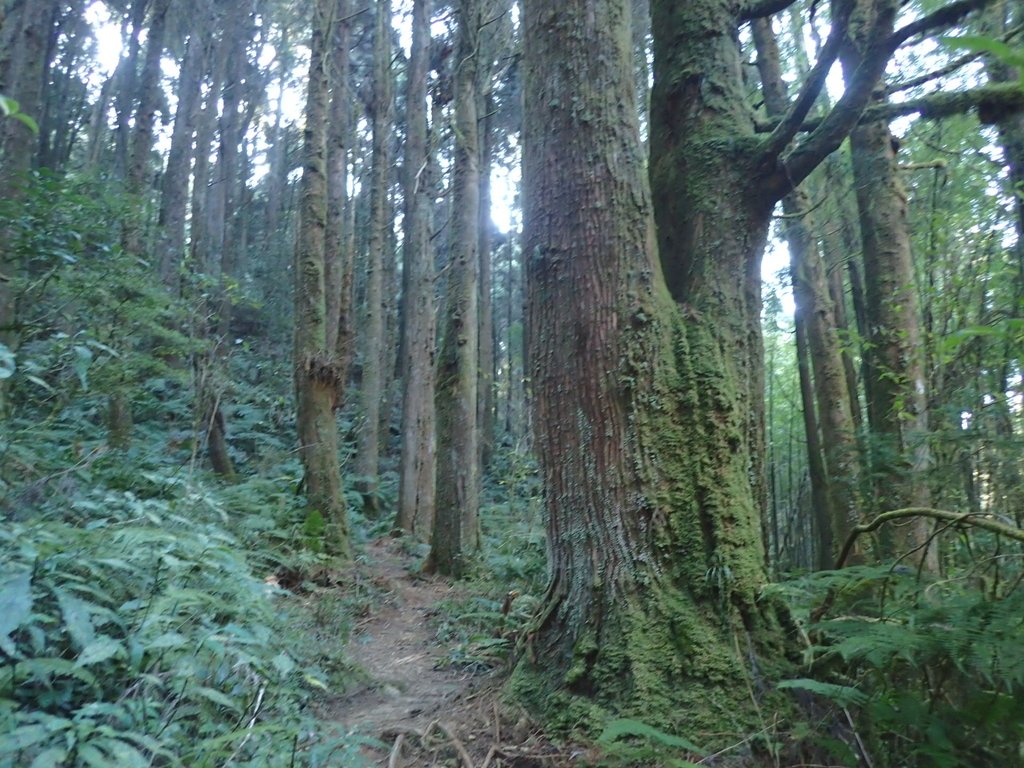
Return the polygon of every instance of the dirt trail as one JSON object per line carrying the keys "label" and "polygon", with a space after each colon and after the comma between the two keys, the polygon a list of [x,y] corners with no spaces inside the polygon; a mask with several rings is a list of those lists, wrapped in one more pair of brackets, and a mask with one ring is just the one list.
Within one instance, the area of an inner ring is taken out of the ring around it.
{"label": "dirt trail", "polygon": [[[409,573],[411,558],[402,552],[399,543],[391,539],[379,539],[366,547],[369,575],[386,594],[386,598],[373,608],[371,615],[358,626],[349,643],[348,655],[368,676],[367,684],[331,705],[328,717],[347,730],[354,730],[388,745],[389,751],[367,749],[367,756],[387,766],[395,742],[401,734],[410,738],[424,734],[427,727],[454,729],[445,717],[465,703],[466,697],[480,685],[482,678],[443,665],[446,650],[437,640],[431,617],[440,602],[457,594],[456,589],[441,579]],[[396,761],[395,766],[418,765],[423,763]]]}
{"label": "dirt trail", "polygon": [[333,702],[322,715],[346,731],[355,731],[379,742],[380,748],[366,747],[363,754],[374,764],[391,768],[409,768],[453,766],[460,768],[548,768],[565,765],[564,756],[533,727],[518,708],[506,709],[499,702],[500,677],[466,672],[442,663],[448,651],[437,639],[432,617],[441,601],[460,595],[460,589],[441,579],[410,573],[412,558],[403,552],[399,542],[385,537],[366,546],[366,565],[360,570],[386,594],[354,632],[347,649],[349,658],[364,671],[368,679],[364,686]]}

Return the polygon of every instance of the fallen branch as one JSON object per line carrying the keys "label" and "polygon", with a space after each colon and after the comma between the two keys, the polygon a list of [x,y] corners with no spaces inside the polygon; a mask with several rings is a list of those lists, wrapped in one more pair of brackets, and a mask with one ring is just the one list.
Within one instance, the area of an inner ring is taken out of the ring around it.
{"label": "fallen branch", "polygon": [[448,727],[438,721],[434,721],[433,725],[445,735],[461,760],[465,768],[475,768],[475,764],[463,744]]}

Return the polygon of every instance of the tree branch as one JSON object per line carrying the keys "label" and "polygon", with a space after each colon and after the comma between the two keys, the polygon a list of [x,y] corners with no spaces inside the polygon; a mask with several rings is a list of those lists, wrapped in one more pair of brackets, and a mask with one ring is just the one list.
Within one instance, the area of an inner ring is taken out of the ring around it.
{"label": "tree branch", "polygon": [[954,25],[971,12],[985,7],[994,0],[958,0],[916,20],[895,31],[890,39],[890,43],[893,51],[909,39],[916,36],[940,27],[948,27]]}
{"label": "tree branch", "polygon": [[[856,123],[863,124],[879,121],[891,121],[897,118],[916,114],[926,119],[939,119],[969,112],[973,109],[978,109],[980,121],[984,124],[991,124],[1008,115],[1024,111],[1024,89],[1016,83],[995,84],[956,92],[937,92],[901,103],[882,103],[865,108]],[[778,121],[766,120],[758,123],[755,128],[757,133],[770,133],[778,128]],[[799,129],[803,132],[813,132],[820,127],[822,120],[810,120],[803,123]]]}
{"label": "tree branch", "polygon": [[[887,85],[884,94],[889,95],[921,86],[941,77],[951,74],[959,69],[984,55],[984,50],[968,53],[933,71],[912,79]],[[1008,42],[1024,31],[1024,25],[1019,25],[998,38],[1002,42]]]}
{"label": "tree branch", "polygon": [[796,0],[748,0],[743,5],[740,11],[740,23],[746,22],[772,15],[780,12],[795,4]]}
{"label": "tree branch", "polygon": [[[915,36],[939,27],[949,26],[956,23],[971,12],[987,5],[993,0],[958,0],[897,29],[886,37],[885,30],[893,28],[897,8],[895,3],[881,4],[868,39],[872,41],[863,53],[861,60],[843,95],[827,116],[817,125],[806,139],[783,159],[777,171],[768,178],[767,191],[776,199],[780,199],[806,178],[828,154],[836,150],[856,124],[862,121],[863,114],[884,72],[889,59],[900,45]],[[765,148],[772,149],[770,137]],[[772,155],[766,157],[770,163]]]}
{"label": "tree branch", "polygon": [[[768,179],[767,190],[776,200],[780,199],[802,182],[825,157],[835,151],[857,123],[883,74],[888,61],[895,49],[892,38],[887,32],[893,28],[898,4],[894,2],[881,3],[867,38],[870,42],[842,97],[808,137],[777,164],[778,168]],[[770,163],[773,156],[767,158]]]}
{"label": "tree branch", "polygon": [[836,562],[836,570],[842,568],[854,545],[857,538],[862,534],[872,532],[887,522],[914,517],[927,517],[946,522],[952,525],[963,523],[1024,543],[1024,530],[1014,527],[971,513],[959,513],[924,507],[910,507],[882,513],[868,523],[856,526],[852,529]]}
{"label": "tree branch", "polygon": [[887,96],[924,85],[934,80],[957,71],[964,66],[981,57],[983,53],[979,51],[961,56],[942,67],[915,78],[886,86],[884,93]]}
{"label": "tree branch", "polygon": [[855,3],[851,2],[844,2],[839,5],[837,18],[833,19],[829,36],[821,50],[817,61],[805,80],[802,88],[789,110],[764,144],[763,150],[767,158],[774,158],[781,153],[797,133],[821,92],[827,77],[846,39],[850,19]]}
{"label": "tree branch", "polygon": [[916,114],[927,119],[939,119],[968,112],[977,108],[979,121],[985,124],[994,124],[1004,117],[1024,110],[1024,91],[1018,82],[985,86],[969,90],[947,93],[939,92],[901,103],[881,104],[868,108],[861,117],[862,123],[884,120],[892,120],[898,117]]}

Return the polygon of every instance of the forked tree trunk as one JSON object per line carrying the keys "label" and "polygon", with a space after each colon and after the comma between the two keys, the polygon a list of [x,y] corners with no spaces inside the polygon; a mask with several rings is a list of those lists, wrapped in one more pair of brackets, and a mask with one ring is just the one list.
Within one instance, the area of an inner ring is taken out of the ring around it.
{"label": "forked tree trunk", "polygon": [[460,0],[454,78],[455,120],[455,154],[453,176],[453,208],[443,338],[438,363],[436,402],[437,410],[437,506],[428,569],[449,575],[462,575],[468,555],[480,548],[478,515],[479,495],[479,456],[477,414],[479,334],[478,301],[479,153],[476,82],[479,63],[480,6],[478,0]]}
{"label": "forked tree trunk", "polygon": [[305,470],[305,489],[310,510],[323,516],[330,535],[328,545],[338,555],[348,557],[351,553],[345,504],[342,492],[334,407],[338,384],[333,349],[327,349],[327,324],[324,274],[326,221],[327,217],[326,141],[329,94],[326,72],[326,41],[330,38],[333,0],[317,0],[314,10],[301,187],[299,228],[295,253],[295,310],[294,363],[299,451]]}
{"label": "forked tree trunk", "polygon": [[403,176],[405,205],[403,251],[403,333],[405,357],[402,363],[403,388],[400,468],[399,477],[399,505],[396,528],[425,539],[429,537],[433,524],[435,497],[434,340],[435,333],[434,274],[429,228],[431,197],[428,163],[426,104],[431,8],[431,0],[413,0],[412,47],[407,80],[407,124]]}
{"label": "forked tree trunk", "polygon": [[[594,722],[603,707],[710,742],[726,721],[745,731],[754,719],[748,665],[781,655],[774,611],[756,596],[767,579],[763,560],[756,433],[761,395],[758,258],[771,211],[742,194],[752,177],[742,155],[713,152],[684,142],[701,140],[698,95],[665,69],[690,65],[663,49],[679,36],[678,3],[654,5],[655,50],[663,48],[661,79],[656,78],[652,114],[652,168],[663,207],[660,246],[672,277],[667,286],[653,240],[651,201],[637,125],[629,0],[574,0],[556,5],[532,0],[525,2],[524,210],[529,306],[528,352],[534,399],[534,423],[550,531],[551,581],[546,601],[513,681],[516,691],[560,722]],[[713,57],[697,46],[689,51],[702,72],[722,61],[739,73],[739,54],[728,40],[707,40],[719,48]],[[719,71],[708,85],[714,88],[733,74]],[[679,206],[665,206],[668,195],[675,195]]]}

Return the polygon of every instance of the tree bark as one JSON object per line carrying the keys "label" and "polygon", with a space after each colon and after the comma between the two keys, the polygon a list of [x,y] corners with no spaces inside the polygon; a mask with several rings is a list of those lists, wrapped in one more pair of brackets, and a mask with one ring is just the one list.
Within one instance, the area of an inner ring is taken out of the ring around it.
{"label": "tree bark", "polygon": [[455,120],[455,152],[452,188],[453,206],[443,338],[438,361],[436,402],[437,424],[437,504],[428,569],[447,575],[462,576],[469,556],[479,548],[479,453],[477,420],[479,373],[479,323],[478,310],[480,177],[479,166],[480,151],[477,118],[477,81],[481,16],[479,0],[459,0],[454,79]]}
{"label": "tree bark", "polygon": [[346,558],[351,556],[346,508],[342,491],[334,407],[338,385],[333,350],[327,348],[327,325],[324,274],[327,202],[326,154],[329,93],[326,71],[327,46],[334,0],[317,0],[314,8],[304,141],[298,235],[295,252],[295,307],[294,362],[299,450],[305,471],[306,496],[311,513],[320,513],[330,532],[329,547],[338,555]]}
{"label": "tree bark", "polygon": [[[805,336],[812,367],[818,417],[807,424],[820,425],[825,472],[813,472],[818,463],[812,455],[812,493],[816,495],[815,512],[820,514],[818,564],[823,569],[832,568],[839,546],[860,521],[857,497],[856,433],[850,409],[850,401],[824,263],[813,234],[814,227],[810,201],[802,188],[798,187],[783,199],[785,216],[784,230],[789,247],[798,332]],[[781,117],[787,112],[789,100],[781,69],[778,46],[769,20],[759,19],[752,24],[767,114],[771,117]],[[819,440],[808,432],[808,451]],[[815,409],[815,399],[805,400],[804,409]]]}
{"label": "tree bark", "polygon": [[[572,0],[557,7],[530,0],[524,4],[525,43],[524,208],[529,307],[528,357],[533,388],[534,422],[550,532],[551,578],[546,601],[514,680],[517,692],[561,721],[592,723],[604,707],[711,742],[724,717],[737,724],[754,719],[746,664],[771,662],[781,654],[773,608],[756,597],[766,579],[760,521],[760,467],[755,429],[760,426],[759,259],[771,209],[743,198],[751,176],[738,157],[691,144],[718,117],[734,132],[746,114],[712,115],[688,77],[688,65],[666,49],[708,4],[654,4],[656,71],[652,112],[652,175],[663,207],[672,194],[680,203],[659,215],[663,259],[657,258],[637,120],[628,0]],[[729,38],[709,40],[703,30],[689,51],[711,88],[736,76],[727,93],[740,92],[740,51]]]}
{"label": "tree bark", "polygon": [[[926,381],[918,295],[915,282],[909,230],[906,192],[896,170],[896,142],[886,122],[858,125],[850,134],[850,147],[862,239],[867,335],[864,353],[868,375],[865,380],[878,510],[930,506],[926,474],[930,459],[927,438]],[[901,554],[917,550],[929,568],[938,569],[936,548],[927,546],[931,529],[926,518],[916,518],[893,531],[891,543],[882,550],[888,554]],[[847,82],[851,81],[868,43],[862,36],[844,47],[842,62]]]}
{"label": "tree bark", "polygon": [[370,210],[362,386],[361,397],[363,421],[360,429],[356,468],[364,510],[368,516],[375,517],[379,512],[378,500],[381,406],[385,393],[383,372],[385,315],[384,278],[385,252],[388,246],[389,207],[388,202],[391,124],[393,108],[391,63],[391,0],[378,0],[375,25],[373,93],[371,108],[372,138],[370,184]]}
{"label": "tree bark", "polygon": [[435,325],[433,265],[429,226],[431,200],[427,167],[429,159],[427,136],[426,102],[431,10],[430,0],[413,0],[412,47],[407,80],[407,124],[403,181],[405,205],[403,251],[403,332],[405,355],[402,368],[404,382],[397,528],[425,539],[432,530],[435,506],[435,467],[434,365]]}

